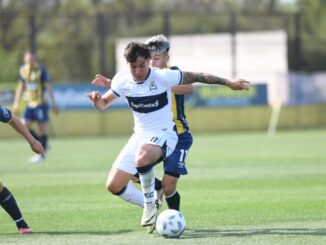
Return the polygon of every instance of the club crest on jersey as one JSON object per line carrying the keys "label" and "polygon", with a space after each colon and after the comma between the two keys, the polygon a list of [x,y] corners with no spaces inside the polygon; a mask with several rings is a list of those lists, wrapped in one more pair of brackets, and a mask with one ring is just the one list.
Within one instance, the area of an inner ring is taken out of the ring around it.
{"label": "club crest on jersey", "polygon": [[149,84],[149,90],[152,91],[156,91],[157,90],[157,86],[155,82],[156,81],[151,81]]}

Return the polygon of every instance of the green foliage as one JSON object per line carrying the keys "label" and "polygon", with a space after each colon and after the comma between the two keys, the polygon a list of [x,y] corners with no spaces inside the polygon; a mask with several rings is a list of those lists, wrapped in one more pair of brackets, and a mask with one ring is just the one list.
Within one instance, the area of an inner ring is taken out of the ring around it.
{"label": "green foliage", "polygon": [[[117,0],[94,0],[72,1],[55,0],[43,1],[29,0],[31,1],[0,1],[0,48],[4,56],[0,55],[0,63],[2,70],[7,70],[0,75],[0,81],[16,81],[16,76],[14,71],[20,64],[24,51],[28,49],[32,40],[29,34],[29,21],[31,16],[36,16],[36,41],[38,53],[42,62],[47,65],[54,81],[89,81],[89,77],[100,71],[99,45],[100,39],[97,16],[100,12],[105,18],[106,43],[107,49],[104,54],[108,63],[106,64],[109,77],[114,75],[114,42],[116,38],[135,36],[148,36],[166,31],[173,35],[182,34],[230,32],[230,13],[235,13],[237,17],[238,31],[260,31],[280,29],[285,29],[289,35],[289,67],[293,69],[296,57],[294,47],[296,45],[293,15],[298,11],[302,12],[301,26],[303,70],[307,71],[326,70],[325,58],[326,26],[326,5],[324,0],[317,0],[313,1],[299,0],[293,4],[281,4],[281,1],[273,0],[248,0],[244,1],[228,0],[219,1],[213,0],[198,1],[180,0],[176,1],[146,0],[121,1]],[[169,13],[170,30],[165,30],[163,17],[165,12]]]}
{"label": "green foliage", "polygon": [[13,60],[13,56],[11,56],[2,49],[0,49],[0,65],[1,69],[0,78],[0,82],[3,83],[14,82],[13,80],[15,79],[12,79],[16,77],[15,83],[17,81],[18,77],[17,63],[16,65],[14,58]]}
{"label": "green foliage", "polygon": [[188,34],[209,33],[224,32],[228,32],[230,27],[230,15],[221,15],[217,16],[213,15],[200,15],[196,16],[190,15],[172,15],[171,18],[171,30],[173,34]]}
{"label": "green foliage", "polygon": [[326,5],[325,0],[306,1],[300,0],[299,5],[302,12],[302,31],[303,53],[304,70],[315,71],[326,70],[326,64],[325,60],[326,50],[326,11]]}

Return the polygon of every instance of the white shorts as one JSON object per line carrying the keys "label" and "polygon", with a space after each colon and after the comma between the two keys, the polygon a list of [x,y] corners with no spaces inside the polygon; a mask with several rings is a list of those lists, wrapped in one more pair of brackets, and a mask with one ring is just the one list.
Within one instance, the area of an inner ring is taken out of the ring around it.
{"label": "white shorts", "polygon": [[164,158],[165,158],[172,154],[174,150],[177,143],[178,139],[176,132],[172,130],[168,130],[164,131],[161,131],[155,134],[155,132],[150,134],[142,135],[136,134],[134,133],[130,138],[128,142],[121,151],[112,166],[113,167],[133,175],[137,174],[137,170],[135,164],[135,157],[137,152],[143,144],[150,144],[157,145],[164,149],[165,153]]}

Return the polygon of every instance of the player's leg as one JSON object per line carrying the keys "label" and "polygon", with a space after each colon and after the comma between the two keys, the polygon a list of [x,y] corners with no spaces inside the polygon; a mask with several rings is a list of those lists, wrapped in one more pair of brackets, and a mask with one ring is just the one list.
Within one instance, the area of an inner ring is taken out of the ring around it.
{"label": "player's leg", "polygon": [[[156,193],[155,202],[157,210],[163,205],[163,194],[162,181],[157,178],[155,178],[155,188],[154,186]],[[148,233],[152,233],[154,231],[156,223],[151,224],[153,225],[147,226],[147,229]],[[132,180],[135,184],[136,183],[140,184],[139,176],[138,172],[137,174],[133,176]]]}
{"label": "player's leg", "polygon": [[38,125],[39,135],[40,141],[45,150],[46,151],[47,151],[48,145],[48,131],[49,113],[49,108],[47,104],[45,104],[38,106],[35,110],[35,117]]}
{"label": "player's leg", "polygon": [[155,185],[154,164],[172,153],[176,145],[177,141],[177,136],[175,131],[163,131],[156,135],[149,135],[145,138],[140,137],[141,146],[137,152],[135,160],[136,167],[138,171],[144,197],[144,210],[141,222],[142,226],[148,226],[153,224],[156,222],[157,208],[155,202],[156,198],[155,191]]}
{"label": "player's leg", "polygon": [[144,226],[150,226],[156,223],[157,209],[155,202],[155,178],[153,166],[154,167],[153,163],[159,160],[164,154],[161,146],[152,144],[143,144],[137,153],[135,162],[137,170],[139,174],[139,177],[143,193],[144,199],[144,210],[143,215],[140,223]]}
{"label": "player's leg", "polygon": [[[155,177],[155,186],[154,186],[156,193],[156,198],[155,196],[156,201],[156,205],[158,209],[162,206],[163,202],[163,194],[162,181],[159,179]],[[140,184],[139,176],[138,172],[137,174],[133,176],[132,181],[135,183]]]}
{"label": "player's leg", "polygon": [[157,145],[147,144],[143,144],[140,148],[136,156],[135,164],[138,172],[144,198],[144,211],[141,223],[144,227],[155,223],[157,210],[155,202],[155,177],[154,172],[153,163],[159,160],[163,155],[163,151],[161,147]]}
{"label": "player's leg", "polygon": [[173,153],[168,157],[164,161],[164,175],[162,180],[163,188],[164,196],[165,194],[167,204],[170,209],[180,210],[180,200],[181,198],[179,193],[177,190],[177,183],[180,175],[187,175],[186,162],[186,158],[193,141],[192,136],[189,132],[185,132],[185,133],[178,135],[178,142]]}
{"label": "player's leg", "polygon": [[32,122],[28,120],[25,120],[25,124],[26,126],[29,130],[33,137],[39,141],[40,141],[40,138],[39,133],[38,135],[32,127]]}
{"label": "player's leg", "polygon": [[[30,157],[30,162],[33,163],[40,163],[44,161],[47,153],[47,143],[48,137],[46,131],[47,133],[47,123],[40,123],[38,122],[37,124],[39,133],[38,135],[38,139],[42,145],[45,150],[45,154],[44,155],[36,154],[31,158]],[[31,134],[32,132],[35,134],[33,130],[30,130]]]}
{"label": "player's leg", "polygon": [[16,201],[14,197],[10,191],[5,187],[3,186],[1,182],[0,183],[0,204],[3,208],[11,217],[16,223],[17,228],[18,228],[20,233],[23,234],[27,234],[32,232],[32,231],[24,220],[21,213]]}
{"label": "player's leg", "polygon": [[106,185],[107,190],[113,194],[118,196],[126,201],[137,205],[143,207],[144,201],[142,192],[137,189],[129,182],[137,172],[135,165],[135,157],[136,151],[138,146],[136,136],[132,135],[129,140],[127,144],[125,145],[121,151],[113,164],[107,180]]}
{"label": "player's leg", "polygon": [[163,192],[165,196],[168,208],[171,209],[178,210],[179,212],[180,208],[180,195],[176,189],[179,177],[173,176],[166,174],[165,173],[162,180],[163,186]]}
{"label": "player's leg", "polygon": [[143,199],[143,195],[141,191],[140,191],[131,184],[130,181],[133,176],[132,174],[128,173],[116,168],[112,168],[110,172],[107,180],[106,185],[107,190],[113,194],[118,196],[122,199],[133,204],[143,207],[144,200]]}
{"label": "player's leg", "polygon": [[[37,122],[38,130],[39,134],[38,137],[46,153],[48,149],[48,123],[49,119],[48,112],[48,106],[46,105],[42,105],[37,107],[32,111],[32,119]],[[45,159],[46,155],[47,154],[43,155],[36,155],[30,160],[32,163],[36,163],[41,162]]]}
{"label": "player's leg", "polygon": [[46,152],[48,149],[48,122],[38,122],[39,135],[40,141],[42,145]]}
{"label": "player's leg", "polygon": [[29,130],[33,137],[39,141],[40,141],[40,139],[39,134],[38,134],[33,130],[32,125],[32,121],[36,119],[35,118],[33,114],[34,114],[34,108],[31,108],[27,107],[24,112],[23,119],[24,117],[24,123]]}
{"label": "player's leg", "polygon": [[[33,129],[33,127],[32,123],[36,121],[37,120],[36,113],[36,108],[34,108],[26,107],[23,117],[24,119],[24,123],[34,138],[41,142],[40,134],[35,132]],[[37,163],[42,161],[44,157],[38,154],[36,154],[28,160],[32,163]]]}
{"label": "player's leg", "polygon": [[[156,204],[157,208],[161,207],[163,203],[163,193],[170,193],[172,188],[173,189],[176,190],[176,186],[177,178],[174,179],[176,179],[175,183],[172,179],[168,178],[171,176],[165,175],[164,175],[161,183],[162,187],[162,188],[156,191]],[[177,200],[175,199],[176,195],[170,195],[175,197],[171,199],[172,198],[167,199],[166,197],[166,200],[169,200],[168,206],[170,209],[174,209],[179,210],[175,208],[180,204],[180,197],[179,200]],[[153,232],[155,228],[155,222],[154,224],[147,227],[147,230],[149,234]],[[165,184],[165,189],[164,186],[164,182]],[[174,186],[173,184],[174,182]]]}

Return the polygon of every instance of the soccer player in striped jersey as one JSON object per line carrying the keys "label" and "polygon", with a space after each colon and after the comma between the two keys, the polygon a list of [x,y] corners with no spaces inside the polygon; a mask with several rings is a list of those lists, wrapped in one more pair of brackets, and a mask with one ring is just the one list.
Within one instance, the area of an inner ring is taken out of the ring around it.
{"label": "soccer player in striped jersey", "polygon": [[[185,161],[193,141],[193,139],[189,129],[184,110],[184,95],[193,93],[193,85],[181,85],[179,86],[172,87],[172,104],[173,120],[177,128],[178,142],[174,151],[169,157],[165,158],[163,162],[164,166],[164,175],[162,179],[163,192],[169,209],[180,210],[180,195],[176,188],[180,175],[186,175],[187,171]],[[168,68],[177,70],[177,67],[168,67],[170,43],[164,35],[160,34],[152,37],[145,41],[145,44],[149,47],[151,54],[150,67],[157,67],[161,69]]]}
{"label": "soccer player in striped jersey", "polygon": [[[32,232],[32,230],[27,224],[23,218],[21,212],[13,195],[0,181],[0,204],[4,210],[8,213],[15,222],[18,229],[21,234],[28,234]],[[4,107],[0,106],[0,121],[4,123],[8,123],[27,140],[30,145],[31,149],[38,154],[44,154],[44,149],[40,142],[35,139],[30,133],[26,127],[19,119],[19,118],[12,114],[10,110]]]}
{"label": "soccer player in striped jersey", "polygon": [[[52,103],[52,110],[56,113],[58,113],[58,109],[56,103],[46,68],[41,64],[37,62],[37,58],[35,54],[29,51],[24,54],[24,64],[20,67],[19,74],[19,83],[16,90],[16,93],[13,105],[13,112],[18,114],[20,100],[25,92],[24,98],[28,102],[23,116],[25,124],[33,136],[41,142],[45,150],[47,150],[49,113],[49,106],[45,97],[45,91],[47,90]],[[33,163],[40,162],[44,160],[45,155],[36,155],[29,160]],[[38,127],[39,133],[37,134],[32,128],[32,122],[36,122]]]}
{"label": "soccer player in striped jersey", "polygon": [[[227,86],[234,90],[247,90],[248,81],[242,80],[230,80],[204,73],[184,72],[179,70],[150,68],[149,65],[151,56],[150,51],[145,44],[131,42],[126,46],[124,55],[129,67],[129,71],[122,71],[117,73],[114,77],[111,84],[111,89],[101,96],[98,91],[93,91],[87,95],[97,109],[103,110],[109,107],[118,97],[122,97],[126,99],[133,112],[134,120],[134,133],[129,140],[113,164],[106,185],[108,190],[113,193],[119,194],[119,190],[125,196],[123,199],[136,204],[143,202],[144,209],[141,224],[144,226],[150,226],[156,223],[157,209],[155,202],[155,190],[154,188],[155,178],[153,166],[170,155],[174,150],[178,139],[175,130],[175,126],[171,109],[171,87],[182,84],[190,84],[196,82],[208,84],[218,84]],[[132,186],[129,182],[138,172],[142,188],[143,196],[139,195],[136,188]],[[100,84],[103,80],[109,81],[105,77],[97,75],[92,84]]]}

